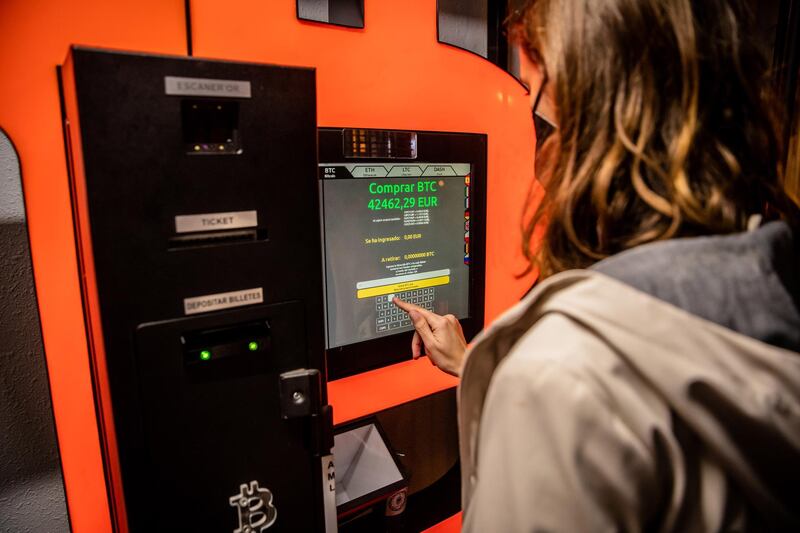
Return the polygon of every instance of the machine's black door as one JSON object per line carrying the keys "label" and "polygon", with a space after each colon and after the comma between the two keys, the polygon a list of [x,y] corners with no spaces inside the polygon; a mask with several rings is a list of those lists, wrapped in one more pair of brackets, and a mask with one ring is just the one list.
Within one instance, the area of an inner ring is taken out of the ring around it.
{"label": "machine's black door", "polygon": [[306,355],[303,309],[298,301],[224,313],[216,316],[185,318],[143,325],[137,329],[138,368],[141,387],[144,442],[147,451],[146,468],[150,473],[151,524],[169,525],[183,531],[247,531],[269,526],[271,531],[314,531],[317,527],[312,509],[320,489],[318,470],[320,459],[313,456],[308,445],[308,418],[282,419],[278,385],[280,373],[303,367]]}
{"label": "machine's black door", "polygon": [[[120,473],[121,489],[112,496],[117,522],[133,533],[171,531],[202,532],[323,531],[320,426],[322,409],[286,414],[279,400],[287,382],[280,374],[308,368],[317,380],[316,407],[324,406],[324,323],[316,159],[315,73],[310,69],[73,48],[64,69],[64,89],[73,162],[82,156],[72,175],[76,218],[81,230],[81,262],[86,281],[93,270],[98,306],[88,308],[95,325],[100,323],[107,373],[97,364],[95,376],[99,387],[108,386],[112,405],[100,404],[104,417],[112,410],[117,454],[105,449],[109,475]],[[105,440],[112,439],[111,425],[102,427]],[[92,286],[83,285],[91,303]]]}

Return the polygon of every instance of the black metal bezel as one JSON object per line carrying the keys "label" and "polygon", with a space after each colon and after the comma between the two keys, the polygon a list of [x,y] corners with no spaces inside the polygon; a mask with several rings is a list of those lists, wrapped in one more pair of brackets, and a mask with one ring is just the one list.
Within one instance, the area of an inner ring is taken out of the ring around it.
{"label": "black metal bezel", "polygon": [[[470,184],[470,274],[469,293],[470,317],[460,321],[466,338],[470,340],[483,328],[485,308],[486,215],[487,138],[486,134],[451,132],[417,131],[418,155],[416,162],[451,162],[468,163],[472,165]],[[330,381],[411,359],[410,345],[414,333],[407,331],[397,334],[378,338],[358,343],[327,349],[327,369]],[[318,133],[319,163],[378,163],[383,160],[344,157],[342,137],[344,130],[349,128],[320,128]],[[324,198],[320,198],[324,210]],[[322,242],[324,247],[324,226]]]}

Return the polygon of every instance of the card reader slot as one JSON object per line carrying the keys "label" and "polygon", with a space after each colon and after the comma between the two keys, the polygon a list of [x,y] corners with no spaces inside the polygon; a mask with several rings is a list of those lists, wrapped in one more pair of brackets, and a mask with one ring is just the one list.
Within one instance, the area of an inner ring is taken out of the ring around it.
{"label": "card reader slot", "polygon": [[229,244],[261,241],[266,240],[266,230],[250,229],[241,229],[203,232],[191,233],[173,236],[169,240],[168,250],[172,250],[201,247],[215,246]]}

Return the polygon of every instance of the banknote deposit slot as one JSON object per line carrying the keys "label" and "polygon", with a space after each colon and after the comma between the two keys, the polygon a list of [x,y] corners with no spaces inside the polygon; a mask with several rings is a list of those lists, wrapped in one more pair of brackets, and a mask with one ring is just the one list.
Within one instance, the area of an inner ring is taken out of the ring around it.
{"label": "banknote deposit slot", "polygon": [[187,365],[202,364],[230,357],[253,356],[266,357],[270,350],[270,330],[268,321],[251,323],[184,334],[180,339],[184,347],[184,358]]}

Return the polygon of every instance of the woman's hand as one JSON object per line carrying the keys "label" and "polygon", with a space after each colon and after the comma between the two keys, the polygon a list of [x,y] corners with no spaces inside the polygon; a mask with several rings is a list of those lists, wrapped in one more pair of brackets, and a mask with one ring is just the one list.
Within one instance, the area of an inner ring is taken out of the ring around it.
{"label": "woman's hand", "polygon": [[394,298],[393,303],[408,314],[416,330],[412,342],[412,355],[415,360],[427,354],[432,363],[448,374],[459,376],[467,346],[461,325],[456,317],[451,314],[441,316],[408,302]]}

